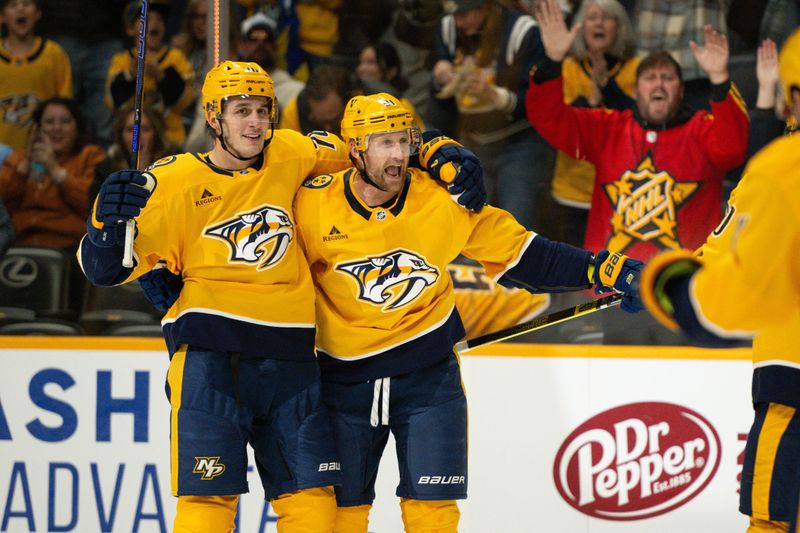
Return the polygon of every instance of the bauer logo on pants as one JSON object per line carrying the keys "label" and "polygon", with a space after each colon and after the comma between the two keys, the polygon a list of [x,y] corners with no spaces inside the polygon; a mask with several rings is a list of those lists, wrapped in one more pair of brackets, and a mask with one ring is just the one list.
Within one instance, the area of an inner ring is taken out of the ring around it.
{"label": "bauer logo on pants", "polygon": [[566,438],[556,456],[553,473],[556,486],[561,495],[572,507],[589,516],[611,520],[637,520],[660,515],[683,505],[702,491],[712,479],[718,468],[721,454],[719,437],[711,424],[699,414],[683,406],[658,402],[644,402],[620,406],[598,414],[583,423]]}

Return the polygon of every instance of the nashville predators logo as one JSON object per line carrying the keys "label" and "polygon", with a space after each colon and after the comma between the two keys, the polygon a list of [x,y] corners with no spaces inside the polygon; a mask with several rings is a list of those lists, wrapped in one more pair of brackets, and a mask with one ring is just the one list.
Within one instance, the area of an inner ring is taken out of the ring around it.
{"label": "nashville predators logo", "polygon": [[411,303],[429,286],[434,284],[440,272],[419,255],[403,250],[396,250],[379,256],[371,256],[365,259],[337,264],[335,269],[350,275],[358,284],[358,299],[380,306],[385,313]]}
{"label": "nashville predators logo", "polygon": [[32,95],[16,95],[0,99],[0,116],[3,123],[17,127],[25,127],[31,124],[33,112],[38,107],[39,99]]}
{"label": "nashville predators logo", "polygon": [[677,229],[677,210],[699,189],[699,182],[679,182],[667,172],[657,170],[652,162],[652,158],[649,153],[633,171],[626,171],[618,180],[604,185],[605,193],[615,209],[611,220],[612,232],[606,247],[613,250],[623,251],[637,242],[651,242],[662,249],[677,249],[681,247]]}
{"label": "nashville predators logo", "polygon": [[196,462],[192,472],[196,474],[201,474],[201,480],[211,480],[225,472],[226,466],[219,462],[220,457],[194,457]]}
{"label": "nashville predators logo", "polygon": [[216,225],[204,229],[204,235],[220,239],[229,245],[231,253],[228,262],[236,263],[240,262],[253,264],[257,264],[257,269],[262,270],[272,267],[282,259],[293,237],[293,226],[289,215],[281,209],[273,206],[263,205],[252,211],[238,214],[233,218]]}

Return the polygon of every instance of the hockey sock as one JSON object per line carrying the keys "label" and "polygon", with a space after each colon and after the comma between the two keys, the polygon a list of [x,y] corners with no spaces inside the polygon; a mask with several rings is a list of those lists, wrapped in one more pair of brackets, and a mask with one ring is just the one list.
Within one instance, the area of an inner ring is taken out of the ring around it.
{"label": "hockey sock", "polygon": [[433,500],[429,501],[401,498],[401,513],[406,533],[456,533],[460,517],[460,513],[455,500]]}
{"label": "hockey sock", "polygon": [[234,520],[237,506],[238,496],[180,496],[178,500],[176,517],[174,522],[173,533],[231,533],[235,527]]}
{"label": "hockey sock", "polygon": [[334,533],[367,533],[368,529],[368,516],[372,506],[368,504],[364,505],[349,507],[338,507],[337,510]]}
{"label": "hockey sock", "polygon": [[751,516],[749,526],[745,533],[785,533],[789,531],[789,523],[787,522],[765,520],[753,518]]}
{"label": "hockey sock", "polygon": [[270,502],[275,512],[278,516],[277,527],[278,533],[332,533],[336,517],[336,502],[333,487],[326,487],[305,489],[282,495]]}

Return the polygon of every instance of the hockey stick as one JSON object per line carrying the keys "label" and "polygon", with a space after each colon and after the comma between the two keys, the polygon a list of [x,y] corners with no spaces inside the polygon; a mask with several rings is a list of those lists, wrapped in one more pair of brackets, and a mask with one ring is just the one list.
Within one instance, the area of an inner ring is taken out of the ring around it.
{"label": "hockey stick", "polygon": [[594,312],[620,304],[623,298],[622,294],[617,293],[601,298],[582,303],[576,306],[560,310],[502,330],[485,334],[472,339],[468,339],[455,344],[455,350],[459,353],[473,349],[480,346],[497,342],[511,338]]}
{"label": "hockey stick", "polygon": [[[131,168],[139,170],[139,138],[143,97],[144,73],[146,50],[146,39],[148,22],[149,0],[142,0],[140,19],[139,45],[138,49],[136,83],[134,99],[134,120],[131,153]],[[125,233],[124,252],[122,264],[125,268],[133,268],[133,244],[135,228],[135,222],[133,218],[126,221]],[[154,188],[155,183],[152,177],[146,176],[148,181],[144,187],[150,191]]]}

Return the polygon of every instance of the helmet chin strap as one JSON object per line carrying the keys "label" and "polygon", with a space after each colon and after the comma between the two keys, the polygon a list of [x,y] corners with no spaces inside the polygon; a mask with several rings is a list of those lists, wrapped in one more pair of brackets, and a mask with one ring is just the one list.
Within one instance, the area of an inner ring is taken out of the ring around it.
{"label": "helmet chin strap", "polygon": [[[216,134],[216,137],[219,141],[222,148],[232,156],[237,159],[245,162],[250,161],[259,156],[257,154],[251,157],[242,157],[230,149],[224,139],[223,120],[221,116],[217,114],[217,119],[220,129],[220,133]],[[270,122],[270,136],[266,138],[259,153],[263,152],[270,143],[274,135],[274,123]]]}
{"label": "helmet chin strap", "polygon": [[366,170],[367,167],[363,152],[359,152],[359,156],[362,164],[363,170],[356,163],[356,161],[352,154],[349,155],[350,160],[354,167],[358,170],[361,177],[367,184],[380,190],[384,192],[389,192],[384,188],[375,183],[375,182],[369,175]]}

